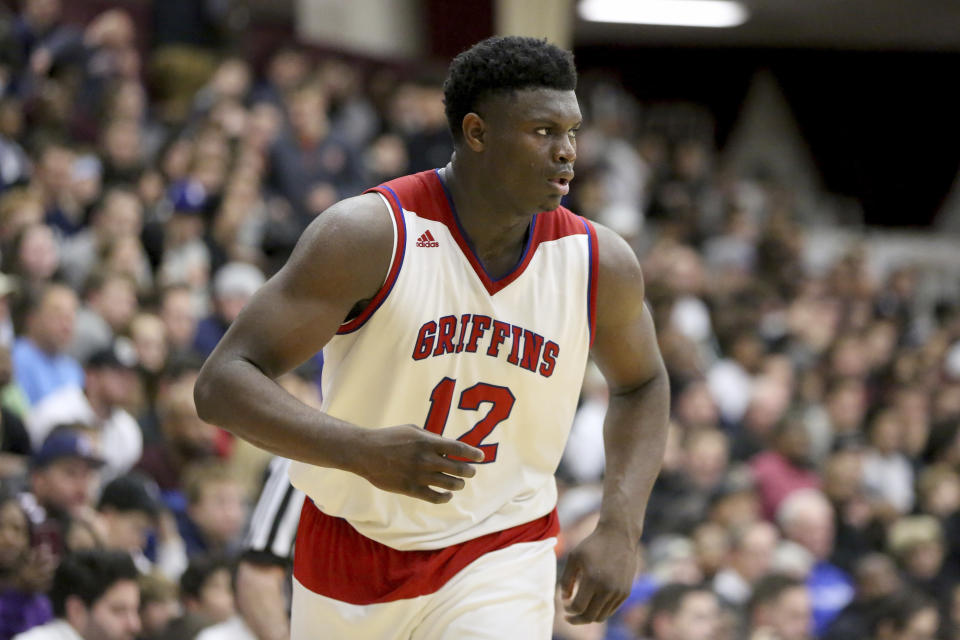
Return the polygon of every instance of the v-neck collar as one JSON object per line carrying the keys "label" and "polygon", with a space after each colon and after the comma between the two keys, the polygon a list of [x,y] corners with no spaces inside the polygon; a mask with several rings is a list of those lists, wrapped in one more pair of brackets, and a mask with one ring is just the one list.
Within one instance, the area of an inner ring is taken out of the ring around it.
{"label": "v-neck collar", "polygon": [[448,207],[449,217],[453,224],[447,225],[451,233],[469,263],[489,294],[493,295],[510,284],[522,274],[531,260],[536,248],[535,242],[537,234],[539,213],[534,215],[528,228],[527,239],[519,260],[512,270],[500,278],[495,279],[488,273],[466,233],[459,219],[452,196],[443,178],[440,173],[440,169],[434,169],[434,175],[445,196]]}

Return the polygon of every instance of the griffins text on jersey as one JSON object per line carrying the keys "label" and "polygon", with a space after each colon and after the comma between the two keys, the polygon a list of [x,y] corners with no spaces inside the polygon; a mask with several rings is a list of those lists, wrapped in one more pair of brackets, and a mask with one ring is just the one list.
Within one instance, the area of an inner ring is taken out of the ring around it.
{"label": "griffins text on jersey", "polygon": [[412,356],[415,361],[455,353],[484,353],[489,357],[505,359],[508,363],[549,378],[554,373],[559,353],[559,345],[528,329],[478,314],[462,314],[461,316],[449,315],[424,323],[419,329]]}

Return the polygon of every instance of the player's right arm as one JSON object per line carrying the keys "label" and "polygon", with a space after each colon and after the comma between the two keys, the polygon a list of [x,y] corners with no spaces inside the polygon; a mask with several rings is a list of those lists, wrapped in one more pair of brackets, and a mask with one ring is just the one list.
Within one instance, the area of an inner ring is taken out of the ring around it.
{"label": "player's right arm", "polygon": [[328,342],[357,303],[372,298],[384,282],[392,256],[394,231],[385,205],[379,195],[369,194],[339,202],[314,220],[301,237],[287,264],[254,295],[203,366],[194,391],[199,416],[276,455],[312,464],[357,473],[381,489],[440,503],[451,499],[450,491],[464,487],[463,478],[474,476],[474,467],[447,457],[456,456],[479,461],[484,457],[480,450],[455,440],[442,438],[412,424],[372,430],[360,428],[306,406],[284,390],[274,380],[310,358]]}

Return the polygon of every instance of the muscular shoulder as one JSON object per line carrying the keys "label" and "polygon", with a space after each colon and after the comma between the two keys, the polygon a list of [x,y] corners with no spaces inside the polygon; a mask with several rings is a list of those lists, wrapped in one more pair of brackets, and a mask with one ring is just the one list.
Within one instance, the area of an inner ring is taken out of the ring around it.
{"label": "muscular shoulder", "polygon": [[598,255],[597,322],[601,325],[615,325],[630,321],[641,315],[644,297],[644,280],[639,262],[632,248],[619,235],[602,225],[593,223],[597,233]]}
{"label": "muscular shoulder", "polygon": [[374,294],[383,282],[389,268],[393,249],[394,231],[388,208],[378,194],[365,194],[341,201],[318,216],[305,230],[290,259],[281,272],[281,276],[309,289],[312,285],[324,288],[327,294],[342,293],[346,298],[355,297],[359,300]]}

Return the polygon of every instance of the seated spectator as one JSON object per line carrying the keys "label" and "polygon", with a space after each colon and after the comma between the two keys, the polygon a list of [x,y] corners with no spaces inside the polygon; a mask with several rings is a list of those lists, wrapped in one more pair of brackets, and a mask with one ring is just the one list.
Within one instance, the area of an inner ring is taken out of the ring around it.
{"label": "seated spectator", "polygon": [[76,295],[68,287],[58,284],[46,284],[37,293],[24,291],[19,324],[20,337],[15,341],[12,353],[15,379],[26,394],[31,405],[35,405],[52,392],[66,386],[83,387],[83,372],[78,362],[66,353],[73,337],[77,305]]}
{"label": "seated spectator", "polygon": [[86,361],[92,353],[110,347],[116,336],[125,335],[137,308],[136,281],[127,274],[96,269],[88,278],[84,288],[84,303],[77,313],[74,338],[69,351],[71,355],[81,362]]}
{"label": "seated spectator", "polygon": [[79,640],[134,640],[140,631],[138,573],[130,557],[123,552],[98,550],[81,552],[67,556],[56,570],[50,594],[55,620],[16,636],[13,640],[62,640],[75,638]]}
{"label": "seated spectator", "polygon": [[869,636],[871,623],[874,616],[890,597],[902,591],[904,586],[895,564],[889,556],[879,553],[872,553],[859,560],[854,570],[854,575],[856,582],[856,597],[838,616],[829,627],[823,640],[846,640],[850,638],[864,638]]}
{"label": "seated spectator", "polygon": [[810,441],[806,425],[798,418],[788,417],[779,423],[774,432],[773,443],[774,449],[759,454],[750,460],[750,467],[760,495],[765,516],[769,519],[773,517],[783,500],[796,490],[806,488],[818,488],[822,485],[820,477],[812,467]]}
{"label": "seated spectator", "polygon": [[[2,496],[0,500],[0,638],[8,639],[21,632],[52,620],[52,608],[49,600],[43,592],[47,584],[35,584],[33,578],[40,577],[45,582],[49,578],[44,567],[40,566],[43,560],[41,555],[32,551],[30,545],[30,524],[26,514],[14,496]],[[53,567],[51,563],[48,570],[52,572]]]}
{"label": "seated spectator", "polygon": [[[151,481],[136,474],[130,474],[117,477],[105,485],[97,503],[97,510],[102,522],[105,548],[128,552],[136,561],[139,555],[144,562],[143,551],[147,547],[148,536],[153,527],[160,508],[158,489],[152,484],[153,493],[151,493]],[[145,563],[141,562],[141,571],[148,568]]]}
{"label": "seated spectator", "polygon": [[240,484],[225,464],[221,463],[196,466],[190,469],[183,480],[187,504],[185,512],[178,513],[178,523],[189,557],[201,553],[232,553],[237,549],[246,519],[247,511]]}
{"label": "seated spectator", "polygon": [[898,412],[891,408],[883,408],[875,413],[867,422],[867,427],[870,446],[864,455],[863,464],[864,484],[874,495],[900,514],[907,514],[912,510],[914,499],[914,471],[909,460],[902,451],[902,427]]}
{"label": "seated spectator", "polygon": [[160,316],[165,326],[168,351],[172,354],[185,354],[193,351],[193,342],[197,327],[198,319],[190,288],[183,284],[173,284],[164,288],[160,295]]}
{"label": "seated spectator", "polygon": [[141,459],[143,447],[142,432],[137,422],[124,407],[131,402],[135,379],[135,355],[128,345],[114,344],[92,354],[84,366],[84,387],[66,386],[52,393],[36,405],[29,416],[27,424],[33,443],[40,443],[57,424],[78,423],[87,425],[96,432],[106,464],[103,474],[105,481],[128,471]]}
{"label": "seated spectator", "polygon": [[29,492],[21,494],[21,501],[33,525],[35,544],[45,547],[55,556],[61,556],[65,550],[65,537],[71,516],[77,516],[92,506],[92,495],[98,480],[98,473],[104,462],[98,451],[95,441],[80,427],[65,426],[54,429],[33,456],[29,478]]}
{"label": "seated spectator", "polygon": [[716,637],[719,621],[719,604],[714,593],[705,587],[674,583],[661,586],[651,600],[648,623],[648,635],[651,640],[711,640]]}
{"label": "seated spectator", "polygon": [[731,540],[731,551],[726,562],[713,580],[713,589],[727,603],[738,607],[745,606],[752,595],[754,584],[770,571],[775,550],[780,537],[779,533],[773,525],[763,520],[734,530]]}
{"label": "seated spectator", "polygon": [[171,621],[180,616],[180,608],[178,588],[176,584],[160,574],[152,573],[147,575],[143,575],[139,577],[140,595],[140,614],[142,629],[140,636],[140,640],[158,640],[162,637]]}
{"label": "seated spectator", "polygon": [[854,591],[852,581],[844,571],[829,561],[834,547],[835,525],[835,515],[832,507],[826,496],[816,489],[801,489],[794,492],[782,502],[777,512],[777,519],[785,538],[800,545],[813,556],[814,564],[806,578],[813,618],[815,636],[821,636],[839,612],[853,599]]}
{"label": "seated spectator", "polygon": [[205,357],[209,355],[248,301],[265,280],[259,269],[249,264],[234,262],[223,266],[216,274],[213,280],[213,291],[214,313],[198,323],[193,345],[195,351]]}
{"label": "seated spectator", "polygon": [[935,517],[927,515],[904,516],[891,525],[888,532],[888,549],[903,571],[907,581],[918,590],[934,598],[945,597],[950,585],[957,582],[957,569],[944,564],[946,553],[946,544],[942,525]]}
{"label": "seated spectator", "polygon": [[168,640],[178,640],[195,637],[200,630],[228,620],[235,614],[234,596],[231,581],[231,566],[223,557],[207,556],[196,556],[190,563],[180,580],[180,595],[184,613],[169,624],[163,639]]}
{"label": "seated spectator", "polygon": [[143,206],[135,193],[125,188],[114,187],[106,191],[99,206],[92,213],[90,225],[64,241],[61,263],[64,269],[64,275],[75,291],[83,288],[94,269],[102,252],[113,242],[122,237],[132,236],[139,237],[142,229]]}
{"label": "seated spectator", "polygon": [[876,640],[935,640],[938,636],[940,618],[935,601],[922,595],[908,591],[893,595],[877,605],[871,628],[872,637]]}
{"label": "seated spectator", "polygon": [[748,605],[749,637],[766,638],[775,638],[779,640],[809,640],[813,637],[811,633],[811,605],[808,591],[802,582],[794,578],[778,574],[771,574],[758,581]]}

